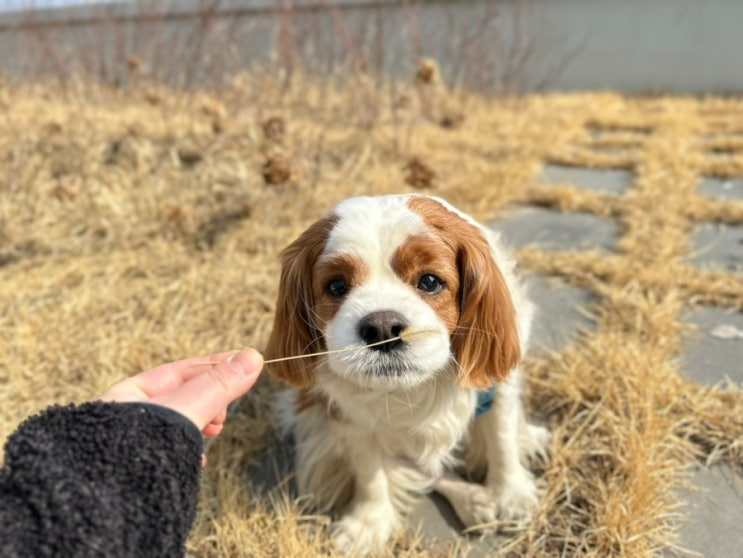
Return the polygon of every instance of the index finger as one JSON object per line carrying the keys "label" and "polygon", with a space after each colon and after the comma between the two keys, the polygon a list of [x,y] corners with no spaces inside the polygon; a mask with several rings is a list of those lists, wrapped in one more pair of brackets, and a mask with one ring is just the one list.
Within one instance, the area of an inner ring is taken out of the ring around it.
{"label": "index finger", "polygon": [[224,361],[239,351],[233,350],[224,352],[214,353],[207,355],[189,358],[159,365],[138,374],[130,379],[137,387],[150,397],[170,392],[196,376]]}

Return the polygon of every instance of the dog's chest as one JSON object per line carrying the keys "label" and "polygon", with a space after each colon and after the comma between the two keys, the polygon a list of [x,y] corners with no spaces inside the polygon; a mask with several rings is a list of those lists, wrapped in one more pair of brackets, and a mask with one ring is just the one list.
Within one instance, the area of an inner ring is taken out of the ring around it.
{"label": "dog's chest", "polygon": [[359,402],[355,405],[343,405],[342,411],[347,421],[350,430],[359,429],[372,433],[376,441],[387,454],[408,459],[425,469],[434,470],[452,458],[452,454],[466,434],[474,413],[476,398],[474,392],[454,388],[449,390],[440,389],[433,392],[417,393],[390,393],[382,395],[372,401]]}

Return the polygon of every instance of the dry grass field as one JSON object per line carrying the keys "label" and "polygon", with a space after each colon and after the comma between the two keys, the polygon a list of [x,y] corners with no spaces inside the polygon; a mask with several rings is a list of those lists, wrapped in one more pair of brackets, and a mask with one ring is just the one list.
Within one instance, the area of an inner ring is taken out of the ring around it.
{"label": "dry grass field", "polygon": [[[448,90],[423,72],[416,81],[379,88],[359,77],[337,86],[297,78],[288,90],[268,76],[236,79],[219,94],[203,91],[179,92],[144,83],[119,90],[93,84],[0,84],[0,441],[26,416],[56,402],[78,402],[94,397],[118,379],[160,362],[248,345],[263,349],[269,333],[277,288],[279,250],[347,195],[416,191],[440,195],[486,222],[511,203],[532,203],[562,211],[582,211],[617,219],[622,229],[617,251],[545,252],[529,247],[516,254],[524,270],[557,275],[594,293],[596,328],[556,354],[534,355],[527,362],[528,407],[546,418],[555,436],[551,461],[542,476],[544,501],[530,528],[514,536],[504,551],[519,555],[646,556],[673,542],[681,520],[676,492],[694,461],[726,462],[743,471],[743,394],[738,386],[701,387],[679,377],[683,310],[706,304],[743,309],[743,282],[731,272],[698,270],[689,264],[691,230],[701,220],[743,224],[743,203],[707,200],[694,192],[701,175],[743,176],[743,101],[734,99],[630,98],[610,93],[490,98]],[[266,448],[277,443],[270,416],[275,383],[266,373],[257,387],[234,407],[224,433],[209,447],[200,512],[189,543],[190,555],[202,557],[298,557],[335,555],[324,530],[330,521],[281,498],[267,500],[251,495],[247,472]],[[624,197],[581,190],[569,184],[545,187],[535,179],[547,161],[570,165],[633,169],[637,178]],[[393,543],[396,557],[465,555],[473,536],[446,546],[407,536]]]}

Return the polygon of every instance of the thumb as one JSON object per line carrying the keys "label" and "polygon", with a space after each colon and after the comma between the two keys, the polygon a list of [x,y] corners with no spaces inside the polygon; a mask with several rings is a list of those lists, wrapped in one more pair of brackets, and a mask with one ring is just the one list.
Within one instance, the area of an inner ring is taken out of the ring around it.
{"label": "thumb", "polygon": [[152,399],[151,402],[171,408],[189,418],[201,431],[233,401],[247,392],[255,384],[263,365],[263,356],[253,349],[243,349],[212,368],[193,378],[169,394]]}

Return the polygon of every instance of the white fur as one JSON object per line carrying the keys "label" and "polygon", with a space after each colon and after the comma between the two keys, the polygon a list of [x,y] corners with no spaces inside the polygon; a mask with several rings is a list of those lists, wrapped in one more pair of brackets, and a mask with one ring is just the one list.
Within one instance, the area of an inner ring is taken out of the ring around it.
{"label": "white fur", "polygon": [[[369,349],[326,356],[317,369],[316,390],[332,409],[312,406],[295,415],[296,393],[291,389],[281,396],[279,407],[282,426],[297,440],[297,468],[299,491],[310,496],[320,510],[345,509],[332,530],[337,545],[343,552],[380,553],[388,539],[404,526],[404,515],[416,495],[434,488],[447,498],[466,527],[502,520],[522,520],[528,518],[537,505],[537,492],[531,473],[524,467],[528,459],[545,452],[550,440],[546,430],[527,424],[520,400],[520,373],[517,367],[497,388],[492,410],[473,421],[477,393],[459,386],[446,326],[417,292],[394,275],[390,263],[393,253],[409,235],[426,231],[425,221],[407,207],[409,196],[388,196],[372,198],[353,198],[336,207],[337,220],[321,258],[344,254],[356,256],[366,264],[368,275],[365,282],[348,293],[335,317],[326,324],[323,333],[329,350],[365,345],[356,332],[359,320],[372,311],[396,310],[415,328],[434,329],[437,333],[416,341],[394,356]],[[488,238],[495,261],[504,276],[515,304],[522,350],[525,354],[533,310],[514,274],[514,262],[499,245],[496,235],[442,200],[436,200],[478,228]],[[457,477],[454,472],[463,463],[466,470],[484,473],[484,484],[474,484]],[[405,373],[388,375],[368,374],[369,366],[397,366]]]}

